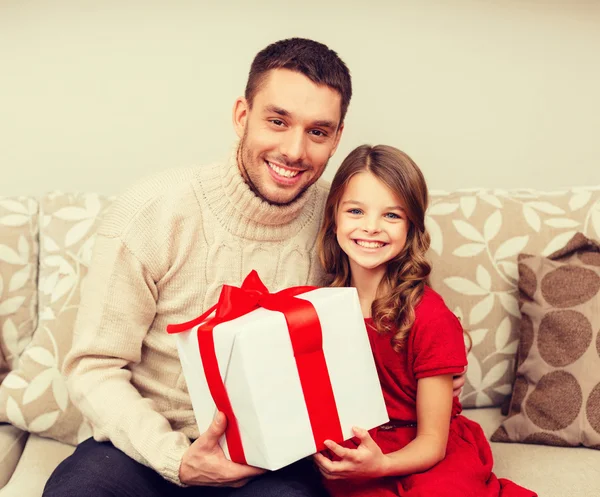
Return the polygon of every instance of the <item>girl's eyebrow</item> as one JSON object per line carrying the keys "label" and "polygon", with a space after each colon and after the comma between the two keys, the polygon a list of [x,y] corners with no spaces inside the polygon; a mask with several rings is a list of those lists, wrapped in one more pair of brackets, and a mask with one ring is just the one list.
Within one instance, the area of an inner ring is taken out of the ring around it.
{"label": "girl's eyebrow", "polygon": [[[353,204],[361,206],[365,206],[362,202],[354,200],[346,200],[341,203],[341,205],[349,204]],[[402,206],[398,205],[394,205],[396,206],[390,206],[383,209],[386,210],[396,210],[400,211],[405,212],[405,210]]]}

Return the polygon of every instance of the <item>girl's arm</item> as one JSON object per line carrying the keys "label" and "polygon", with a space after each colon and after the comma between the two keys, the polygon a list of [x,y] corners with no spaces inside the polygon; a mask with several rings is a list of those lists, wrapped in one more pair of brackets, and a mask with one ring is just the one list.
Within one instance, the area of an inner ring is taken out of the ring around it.
{"label": "girl's arm", "polygon": [[402,475],[425,471],[441,461],[445,456],[446,447],[448,438],[453,395],[452,383],[453,375],[443,375],[423,378],[417,381],[417,434],[416,438],[400,450],[387,454],[386,475]]}
{"label": "girl's arm", "polygon": [[385,455],[365,430],[355,428],[355,432],[361,443],[357,449],[347,449],[331,441],[326,442],[326,446],[342,459],[338,461],[332,461],[321,454],[315,455],[315,460],[322,474],[328,479],[357,478],[406,475],[424,471],[432,467],[444,458],[448,436],[452,404],[452,375],[442,375],[419,379],[417,386],[417,437],[400,450]]}

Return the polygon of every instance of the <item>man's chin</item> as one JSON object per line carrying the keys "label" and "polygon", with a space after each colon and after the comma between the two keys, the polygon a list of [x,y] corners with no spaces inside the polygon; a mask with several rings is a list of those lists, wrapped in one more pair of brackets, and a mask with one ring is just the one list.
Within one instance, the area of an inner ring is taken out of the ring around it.
{"label": "man's chin", "polygon": [[301,194],[291,198],[287,197],[281,197],[279,196],[274,198],[270,197],[262,196],[261,194],[261,198],[267,203],[274,206],[278,206],[282,207],[291,205],[299,199],[303,195]]}
{"label": "man's chin", "polygon": [[285,194],[282,192],[276,192],[270,193],[264,192],[258,192],[258,195],[266,202],[271,205],[278,206],[287,206],[299,200],[306,192],[306,188],[292,192],[285,192]]}

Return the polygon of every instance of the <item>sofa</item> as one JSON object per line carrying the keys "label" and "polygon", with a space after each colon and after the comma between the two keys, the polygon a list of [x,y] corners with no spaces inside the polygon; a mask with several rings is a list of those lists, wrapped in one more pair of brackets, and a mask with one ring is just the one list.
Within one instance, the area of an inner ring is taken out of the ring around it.
{"label": "sofa", "polygon": [[[71,344],[72,329],[93,246],[95,230],[114,199],[94,193],[53,193],[38,197],[0,197],[0,497],[40,497],[46,480],[57,465],[74,450],[74,446],[91,435],[90,427],[70,401],[61,371],[62,361]],[[545,192],[530,190],[480,190],[432,191],[427,221],[432,240],[429,256],[433,263],[432,283],[469,332],[472,342],[465,388],[461,395],[465,416],[481,424],[489,440],[507,418],[515,376],[521,321],[518,282],[519,277],[518,256],[522,253],[547,255],[561,247],[578,231],[600,240],[600,187],[584,187]],[[543,497],[600,496],[600,447],[546,445],[539,437],[526,443],[491,441],[495,473],[534,490]]]}

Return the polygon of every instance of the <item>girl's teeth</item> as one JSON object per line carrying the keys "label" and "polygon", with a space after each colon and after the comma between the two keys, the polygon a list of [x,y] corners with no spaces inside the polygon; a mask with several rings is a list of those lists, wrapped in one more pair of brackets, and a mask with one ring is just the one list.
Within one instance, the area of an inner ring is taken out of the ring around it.
{"label": "girl's teeth", "polygon": [[292,171],[284,169],[273,164],[269,162],[267,162],[267,163],[271,169],[275,171],[278,175],[289,178],[291,178],[296,176],[300,173],[297,171]]}
{"label": "girl's teeth", "polygon": [[385,244],[377,242],[376,242],[356,241],[357,244],[363,247],[368,248],[379,248],[383,246]]}

